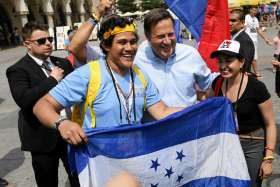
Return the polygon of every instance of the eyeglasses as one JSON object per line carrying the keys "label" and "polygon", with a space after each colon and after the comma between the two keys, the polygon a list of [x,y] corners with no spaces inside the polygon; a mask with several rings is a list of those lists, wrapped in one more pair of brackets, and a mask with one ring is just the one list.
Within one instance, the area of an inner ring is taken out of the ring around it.
{"label": "eyeglasses", "polygon": [[36,42],[40,45],[41,45],[45,44],[47,40],[51,43],[52,43],[54,38],[52,37],[47,37],[43,38],[40,38],[36,40],[28,40],[31,42]]}

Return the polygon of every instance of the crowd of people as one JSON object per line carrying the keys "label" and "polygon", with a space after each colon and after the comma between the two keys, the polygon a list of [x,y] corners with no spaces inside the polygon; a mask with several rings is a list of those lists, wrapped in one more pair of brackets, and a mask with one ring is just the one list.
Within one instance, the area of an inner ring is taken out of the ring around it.
{"label": "crowd of people", "polygon": [[[32,164],[37,185],[41,187],[58,186],[58,162],[62,160],[70,182],[71,186],[79,186],[77,174],[70,173],[67,155],[67,143],[75,145],[87,143],[87,139],[84,130],[88,128],[103,128],[128,124],[138,124],[161,119],[184,108],[191,106],[208,97],[217,96],[227,97],[232,103],[238,127],[237,131],[247,164],[252,187],[260,187],[263,180],[271,175],[276,143],[276,127],[274,114],[272,108],[271,96],[265,85],[258,79],[262,76],[257,72],[256,64],[257,56],[257,33],[269,44],[273,44],[259,28],[255,7],[251,8],[250,13],[246,17],[242,10],[232,10],[230,16],[231,40],[226,40],[222,42],[218,49],[211,54],[211,58],[216,58],[219,73],[212,73],[196,49],[186,44],[177,43],[173,17],[166,9],[160,8],[151,10],[144,18],[144,32],[147,40],[138,45],[138,36],[136,27],[132,19],[118,16],[106,14],[114,3],[110,0],[101,0],[94,13],[75,33],[71,33],[71,40],[67,45],[67,50],[74,56],[75,60],[72,64],[66,59],[51,56],[53,38],[49,36],[47,27],[37,23],[27,23],[22,30],[23,43],[28,53],[16,63],[7,69],[7,76],[11,92],[15,101],[20,108],[18,124],[22,150],[31,152]],[[88,41],[93,29],[100,23],[98,34],[99,46],[91,46]],[[136,186],[140,186],[131,175],[125,173],[124,177]],[[108,186],[125,186],[119,184],[123,177],[109,182]],[[272,62],[278,71],[280,62],[276,59]]]}
{"label": "crowd of people", "polygon": [[257,16],[261,23],[262,29],[265,30],[266,30],[267,27],[270,27],[274,25],[272,24],[276,24],[276,28],[277,28],[280,20],[280,4],[275,2],[271,2],[273,3],[261,4],[257,7]]}

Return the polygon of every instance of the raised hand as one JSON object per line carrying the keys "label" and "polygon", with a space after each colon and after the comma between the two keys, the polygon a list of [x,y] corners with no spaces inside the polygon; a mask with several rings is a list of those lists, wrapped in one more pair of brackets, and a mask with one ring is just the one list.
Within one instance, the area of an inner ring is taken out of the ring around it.
{"label": "raised hand", "polygon": [[115,0],[100,0],[100,3],[97,5],[96,10],[96,15],[98,18],[99,19],[109,11],[110,11],[115,2]]}

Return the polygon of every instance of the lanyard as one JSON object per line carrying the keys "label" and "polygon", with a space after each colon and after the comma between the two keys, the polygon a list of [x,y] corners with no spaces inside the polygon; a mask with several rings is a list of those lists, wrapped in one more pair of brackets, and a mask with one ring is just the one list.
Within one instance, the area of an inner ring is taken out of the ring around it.
{"label": "lanyard", "polygon": [[[130,69],[130,74],[131,80],[130,78],[129,93],[127,94],[125,94],[120,85],[117,81],[115,77],[113,72],[107,62],[106,61],[106,66],[112,79],[117,97],[119,102],[120,112],[120,120],[122,123],[122,106],[124,107],[126,114],[126,116],[128,123],[131,123],[131,116],[130,116],[132,109],[133,108],[134,114],[134,120],[136,123],[136,118],[135,99],[135,92],[134,83],[133,72],[131,68]],[[133,105],[133,107],[131,106]]]}
{"label": "lanyard", "polygon": [[[234,111],[236,112],[239,99],[240,93],[242,86],[244,77],[244,73],[242,73],[241,81],[239,87],[237,95],[236,104],[235,102]],[[225,95],[228,96],[226,95],[228,88],[228,80],[226,80],[226,90]]]}

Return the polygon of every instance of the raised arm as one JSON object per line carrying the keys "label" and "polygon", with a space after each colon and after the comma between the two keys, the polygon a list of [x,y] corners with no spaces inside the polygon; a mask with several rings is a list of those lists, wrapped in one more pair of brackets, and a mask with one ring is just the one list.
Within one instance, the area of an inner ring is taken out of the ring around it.
{"label": "raised arm", "polygon": [[265,35],[259,27],[257,27],[257,32],[263,39],[268,45],[272,45],[273,44]]}
{"label": "raised arm", "polygon": [[114,2],[114,0],[100,0],[100,2],[97,6],[95,10],[93,15],[89,18],[89,20],[82,24],[82,25],[74,35],[72,39],[68,48],[71,53],[80,61],[82,62],[86,62],[86,43],[87,43],[92,32],[94,28],[104,14],[109,10],[110,10]]}

